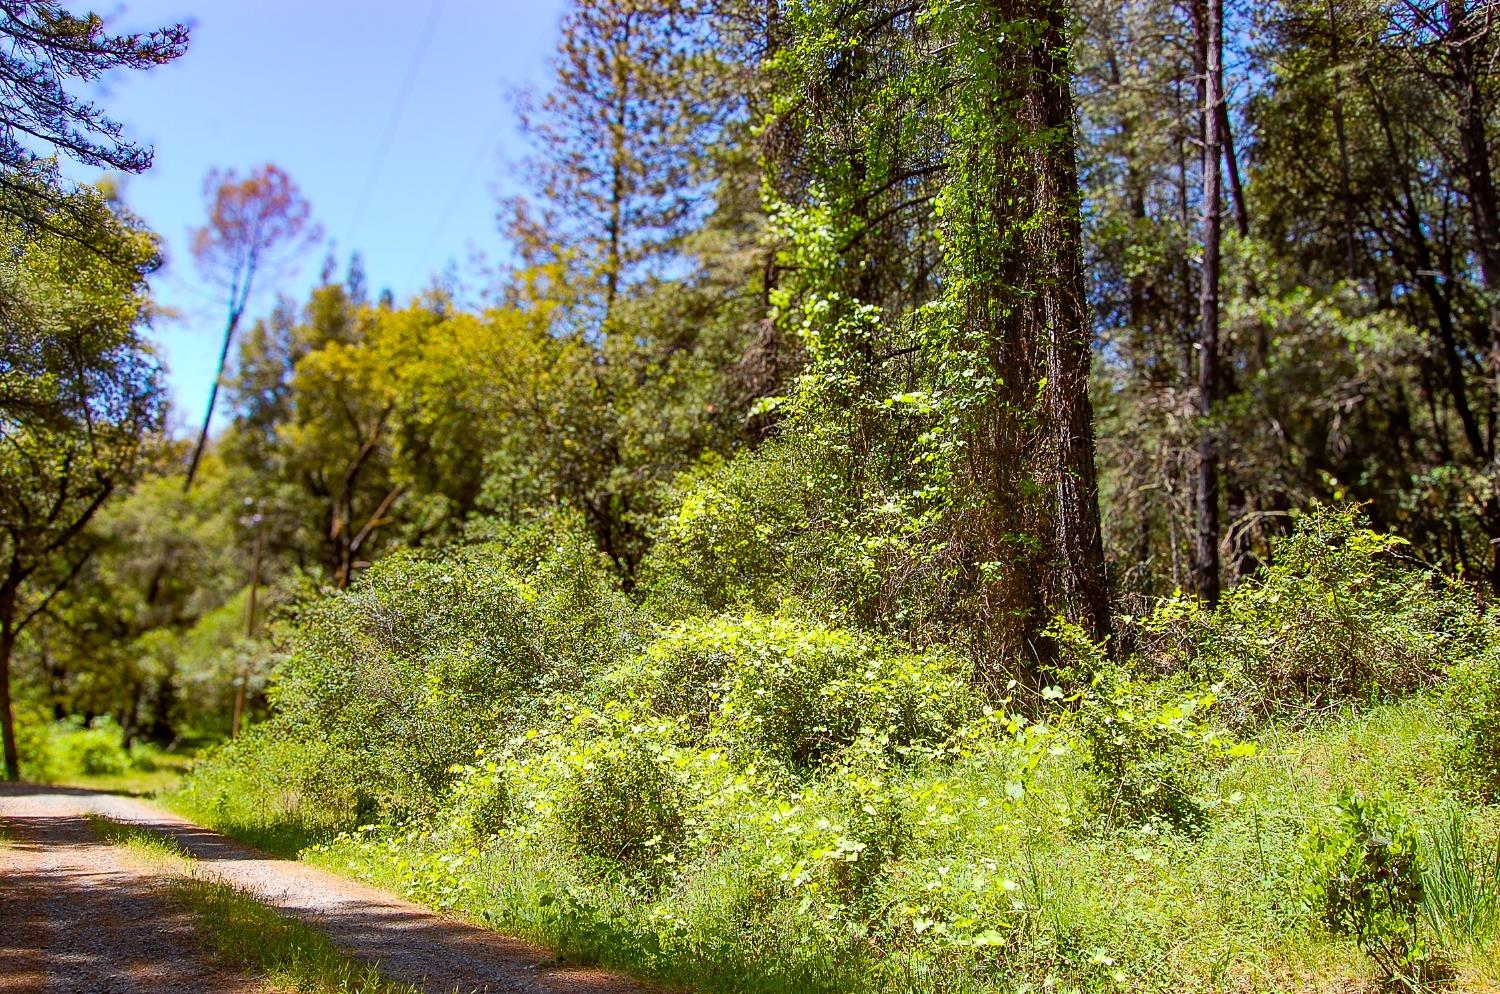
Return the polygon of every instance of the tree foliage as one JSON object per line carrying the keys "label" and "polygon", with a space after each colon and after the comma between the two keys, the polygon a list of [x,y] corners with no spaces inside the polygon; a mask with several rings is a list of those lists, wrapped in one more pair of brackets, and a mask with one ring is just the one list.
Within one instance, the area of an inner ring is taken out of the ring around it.
{"label": "tree foliage", "polygon": [[189,31],[182,23],[149,32],[111,35],[99,14],[73,15],[53,0],[10,0],[0,5],[0,35],[6,42],[0,57],[0,186],[5,192],[0,209],[35,226],[66,232],[73,222],[87,225],[87,218],[69,218],[69,210],[82,202],[63,194],[54,166],[58,155],[87,165],[135,173],[150,167],[152,151],[127,137],[121,125],[76,92],[78,84],[91,84],[115,69],[145,69],[166,64],[186,52]]}
{"label": "tree foliage", "polygon": [[193,233],[192,254],[202,275],[225,292],[228,315],[215,379],[212,385],[202,427],[184,480],[184,489],[190,489],[202,458],[235,333],[260,279],[270,278],[322,237],[319,228],[311,222],[311,207],[285,171],[269,163],[241,178],[233,172],[212,171],[204,182],[204,194],[208,209],[208,221]]}
{"label": "tree foliage", "polygon": [[0,397],[0,643],[0,718],[3,724],[7,778],[18,776],[10,696],[10,661],[18,636],[78,574],[91,551],[86,528],[111,497],[128,489],[140,471],[148,439],[159,426],[163,411],[158,367],[141,334],[146,315],[145,276],[156,264],[156,241],[116,214],[100,192],[84,190],[71,195],[74,203],[57,213],[91,221],[83,240],[28,226],[8,214],[0,230],[5,248],[0,274],[4,301]]}

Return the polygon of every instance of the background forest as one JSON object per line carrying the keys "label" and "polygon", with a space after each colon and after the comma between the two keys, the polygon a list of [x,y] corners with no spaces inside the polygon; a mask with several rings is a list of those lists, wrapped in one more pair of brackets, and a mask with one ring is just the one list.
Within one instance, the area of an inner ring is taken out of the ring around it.
{"label": "background forest", "polygon": [[5,96],[0,273],[0,650],[8,777],[122,773],[231,736],[195,768],[173,802],[214,827],[375,879],[584,958],[706,991],[1265,990],[1499,985],[1500,655],[1489,605],[1500,579],[1500,198],[1496,185],[1500,7],[1482,0],[1129,0],[574,0],[562,24],[552,87],[523,101],[532,193],[497,209],[513,263],[401,302],[367,285],[359,257],[328,259],[310,297],[256,308],[282,261],[316,249],[315,209],[277,167],[210,176],[194,259],[227,303],[216,433],[172,436],[147,332],[155,241],[110,189],[70,187],[32,145],[127,172],[150,162],[98,111],[66,95],[65,82],[175,58],[185,32],[119,38],[48,3],[0,4],[5,35],[38,51],[0,58]]}

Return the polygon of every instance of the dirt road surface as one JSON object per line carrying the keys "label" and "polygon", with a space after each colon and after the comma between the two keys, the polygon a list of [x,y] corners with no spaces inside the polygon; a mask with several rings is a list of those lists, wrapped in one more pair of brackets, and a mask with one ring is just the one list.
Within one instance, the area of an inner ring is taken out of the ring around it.
{"label": "dirt road surface", "polygon": [[162,832],[196,856],[203,869],[324,931],[335,944],[357,960],[376,964],[389,979],[415,984],[431,994],[647,994],[647,988],[605,971],[558,965],[546,951],[439,914],[376,889],[294,861],[273,858],[142,802],[126,797],[66,788],[0,784],[0,825],[8,838],[0,841],[0,994],[200,994],[263,990],[254,979],[214,963],[197,944],[190,921],[155,893],[149,872],[98,841],[85,818],[90,812]]}

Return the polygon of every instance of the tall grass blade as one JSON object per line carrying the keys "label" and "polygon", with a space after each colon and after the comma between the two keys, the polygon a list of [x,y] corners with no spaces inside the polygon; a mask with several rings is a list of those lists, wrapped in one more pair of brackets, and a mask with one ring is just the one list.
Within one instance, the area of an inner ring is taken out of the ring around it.
{"label": "tall grass blade", "polygon": [[1468,837],[1464,810],[1456,804],[1446,806],[1427,833],[1422,875],[1424,913],[1439,941],[1449,948],[1471,945],[1494,934],[1500,919],[1500,840],[1487,852],[1476,852]]}

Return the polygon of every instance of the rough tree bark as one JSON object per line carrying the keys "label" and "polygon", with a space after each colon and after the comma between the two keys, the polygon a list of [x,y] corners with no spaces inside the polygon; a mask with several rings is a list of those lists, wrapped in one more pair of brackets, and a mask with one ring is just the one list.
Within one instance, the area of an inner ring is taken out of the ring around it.
{"label": "rough tree bark", "polygon": [[[1095,474],[1093,413],[1088,388],[1093,349],[1082,255],[1080,196],[1064,2],[1053,0],[993,0],[988,6],[997,23],[1031,22],[1030,35],[1007,56],[1013,93],[996,96],[995,146],[977,153],[990,159],[989,219],[1016,226],[975,240],[978,250],[991,258],[964,260],[974,287],[963,308],[984,334],[997,377],[998,394],[970,427],[971,464],[981,499],[971,532],[980,560],[994,565],[984,587],[988,636],[1011,674],[1040,677],[1055,651],[1041,635],[1056,611],[1100,641],[1110,634],[1110,614]],[[1002,119],[1014,113],[1015,129]]]}

